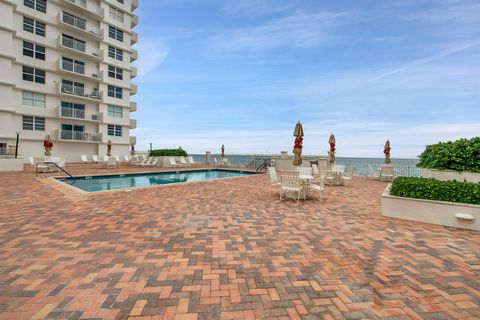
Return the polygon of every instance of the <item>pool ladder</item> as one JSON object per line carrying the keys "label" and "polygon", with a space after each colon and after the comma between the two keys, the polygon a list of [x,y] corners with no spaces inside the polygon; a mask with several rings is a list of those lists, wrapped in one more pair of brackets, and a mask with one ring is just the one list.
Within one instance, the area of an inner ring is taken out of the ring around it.
{"label": "pool ladder", "polygon": [[[77,182],[76,181],[76,178],[69,173],[61,167],[59,166],[54,162],[47,161],[49,162],[45,162],[46,164],[53,165],[60,170],[70,177],[72,180],[73,178],[73,183]],[[38,172],[36,169],[36,174],[37,176]]]}

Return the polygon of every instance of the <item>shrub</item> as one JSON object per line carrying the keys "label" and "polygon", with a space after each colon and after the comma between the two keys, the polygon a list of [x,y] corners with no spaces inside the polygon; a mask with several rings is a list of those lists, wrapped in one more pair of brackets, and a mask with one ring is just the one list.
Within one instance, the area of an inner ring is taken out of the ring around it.
{"label": "shrub", "polygon": [[149,155],[152,156],[188,156],[187,152],[184,150],[180,148],[178,149],[162,149],[152,150]]}
{"label": "shrub", "polygon": [[452,142],[452,141],[430,145],[428,145],[424,151],[419,157],[419,161],[418,166],[424,168],[444,170],[448,169],[458,171],[463,171],[480,172],[480,137],[475,137],[471,139],[462,139]]}
{"label": "shrub", "polygon": [[441,181],[432,179],[413,177],[398,177],[393,181],[390,194],[394,196],[422,199],[474,204],[480,205],[480,183],[461,182],[453,181]]}

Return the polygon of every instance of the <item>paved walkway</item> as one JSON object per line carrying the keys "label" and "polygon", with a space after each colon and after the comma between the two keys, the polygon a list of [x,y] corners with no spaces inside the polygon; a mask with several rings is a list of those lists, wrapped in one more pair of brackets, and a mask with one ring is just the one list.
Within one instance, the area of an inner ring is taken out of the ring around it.
{"label": "paved walkway", "polygon": [[[327,187],[325,202],[310,200],[297,204],[293,201],[279,201],[276,194],[270,193],[265,175],[213,181],[181,184],[86,195],[59,187],[46,179],[33,177],[33,173],[0,173],[0,319],[335,319],[480,319],[480,234],[476,232],[384,218],[380,214],[380,195],[387,184],[356,177],[351,187]],[[75,174],[98,171],[94,167],[75,166],[70,168]]]}

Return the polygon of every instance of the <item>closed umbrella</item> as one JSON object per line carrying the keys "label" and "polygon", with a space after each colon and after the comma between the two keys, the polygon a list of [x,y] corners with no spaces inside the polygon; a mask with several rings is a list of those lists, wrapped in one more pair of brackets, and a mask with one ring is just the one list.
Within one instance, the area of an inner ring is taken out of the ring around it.
{"label": "closed umbrella", "polygon": [[386,164],[390,164],[391,163],[390,156],[390,151],[391,149],[389,140],[387,140],[384,147],[384,151],[383,151],[385,155],[385,162]]}
{"label": "closed umbrella", "polygon": [[51,156],[51,151],[53,147],[53,144],[51,140],[50,135],[47,135],[44,140],[44,143],[43,143],[45,151],[44,155],[47,156]]}
{"label": "closed umbrella", "polygon": [[130,151],[131,156],[134,156],[135,154],[135,148],[134,144],[131,144],[131,153]]}
{"label": "closed umbrella", "polygon": [[293,152],[295,154],[293,163],[296,167],[302,164],[302,160],[301,155],[302,155],[303,139],[304,134],[302,125],[301,125],[300,121],[298,121],[295,127],[294,134],[292,134],[296,137]]}
{"label": "closed umbrella", "polygon": [[111,140],[108,140],[107,147],[107,156],[111,157],[109,156],[111,156],[111,152],[112,146]]}
{"label": "closed umbrella", "polygon": [[328,153],[328,161],[330,164],[334,164],[335,162],[335,146],[336,142],[334,134],[332,133],[329,140],[330,148],[330,149]]}
{"label": "closed umbrella", "polygon": [[221,150],[221,154],[222,160],[224,158],[225,152],[225,148],[223,144],[222,143]]}

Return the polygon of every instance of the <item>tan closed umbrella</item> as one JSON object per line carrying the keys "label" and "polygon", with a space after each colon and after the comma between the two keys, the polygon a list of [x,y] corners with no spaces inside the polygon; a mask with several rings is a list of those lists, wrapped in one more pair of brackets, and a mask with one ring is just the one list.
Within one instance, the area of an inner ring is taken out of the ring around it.
{"label": "tan closed umbrella", "polygon": [[111,154],[112,144],[111,140],[108,140],[107,147],[107,156],[109,156],[110,158]]}
{"label": "tan closed umbrella", "polygon": [[387,140],[384,147],[385,161],[386,164],[390,164],[391,163],[390,156],[390,151],[391,149],[389,140]]}
{"label": "tan closed umbrella", "polygon": [[334,134],[332,133],[329,139],[330,149],[328,153],[328,161],[330,164],[334,164],[335,162],[335,148],[336,142]]}
{"label": "tan closed umbrella", "polygon": [[301,159],[303,144],[303,138],[304,134],[302,125],[301,125],[300,121],[298,121],[295,127],[294,134],[293,134],[296,138],[295,137],[295,142],[293,150],[294,155],[294,159],[293,164],[296,166],[300,166],[302,163],[302,157]]}

